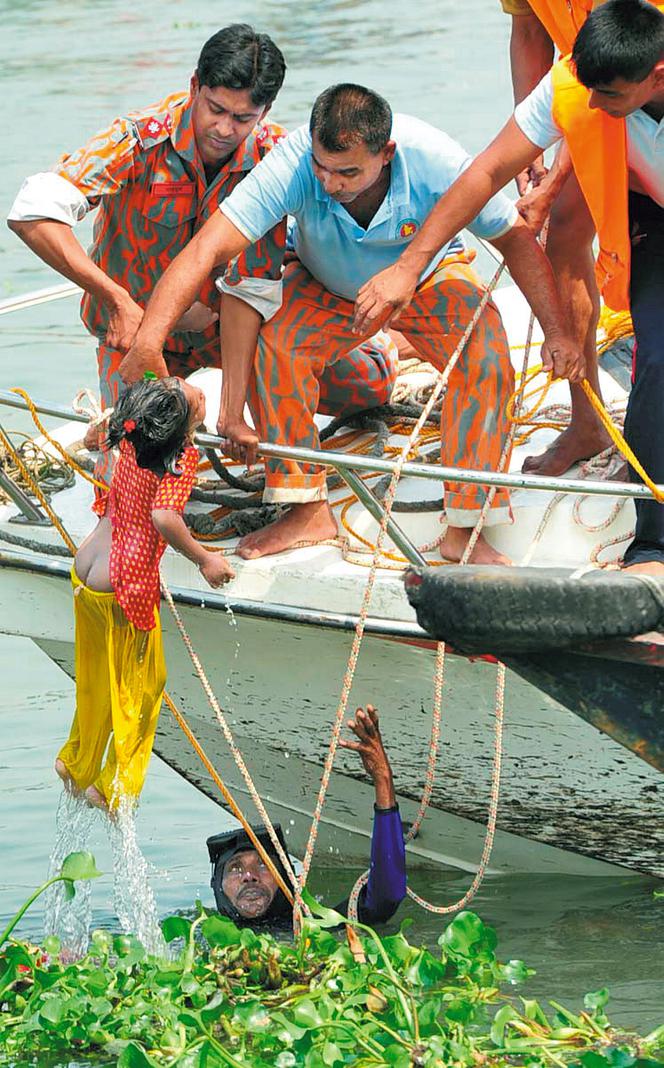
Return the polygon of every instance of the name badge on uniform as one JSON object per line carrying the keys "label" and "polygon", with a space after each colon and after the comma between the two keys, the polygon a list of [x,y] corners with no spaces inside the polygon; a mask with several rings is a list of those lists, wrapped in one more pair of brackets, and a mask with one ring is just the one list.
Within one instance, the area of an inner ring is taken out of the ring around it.
{"label": "name badge on uniform", "polygon": [[184,195],[191,196],[195,193],[195,183],[187,180],[178,181],[156,182],[152,183],[151,190],[154,196],[161,197],[172,197]]}

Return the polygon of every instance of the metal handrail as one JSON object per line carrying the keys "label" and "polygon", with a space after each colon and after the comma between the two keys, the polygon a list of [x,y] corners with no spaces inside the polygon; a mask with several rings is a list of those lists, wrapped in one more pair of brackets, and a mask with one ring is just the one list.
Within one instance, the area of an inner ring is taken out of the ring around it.
{"label": "metal handrail", "polygon": [[82,292],[81,288],[74,283],[68,282],[29,292],[20,296],[7,298],[0,301],[0,315],[22,310],[59,299],[77,294]]}
{"label": "metal handrail", "polygon": [[[440,482],[454,482],[519,489],[543,490],[585,495],[650,499],[654,496],[648,488],[640,484],[585,479],[557,478],[519,473],[496,472],[408,462],[402,466],[402,477],[422,478]],[[391,474],[396,466],[394,462],[378,458],[346,454],[341,452],[317,450],[264,442],[259,442],[257,452],[265,457],[294,460],[342,470]],[[34,406],[39,413],[73,421],[87,422],[87,416],[76,412],[68,406],[37,401]],[[27,411],[28,406],[22,398],[5,390],[0,390],[0,404]],[[223,439],[217,435],[198,433],[195,437],[196,442],[204,447],[223,448]],[[664,495],[664,484],[656,488]]]}

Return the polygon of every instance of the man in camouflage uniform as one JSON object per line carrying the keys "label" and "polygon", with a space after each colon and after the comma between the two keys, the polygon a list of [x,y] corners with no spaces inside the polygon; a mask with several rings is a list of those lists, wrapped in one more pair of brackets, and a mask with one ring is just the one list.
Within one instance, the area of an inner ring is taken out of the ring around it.
{"label": "man in camouflage uniform", "polygon": [[[284,57],[270,38],[246,25],[232,25],[219,31],[205,43],[188,91],[174,93],[153,106],[118,118],[74,153],[62,157],[52,170],[26,179],[9,214],[9,225],[45,262],[84,289],[80,314],[86,327],[97,340],[101,398],[104,406],[113,405],[124,383],[140,375],[140,369],[121,363],[140,323],[145,305],[164,270],[242,179],[285,134],[285,129],[264,120],[284,80]],[[194,303],[165,342],[163,374],[186,375],[198,367],[219,364],[218,291],[227,290],[268,319],[281,305],[281,270],[285,240],[285,223],[280,224],[217,277],[206,277]],[[88,255],[74,235],[73,226],[97,208],[93,241]]]}

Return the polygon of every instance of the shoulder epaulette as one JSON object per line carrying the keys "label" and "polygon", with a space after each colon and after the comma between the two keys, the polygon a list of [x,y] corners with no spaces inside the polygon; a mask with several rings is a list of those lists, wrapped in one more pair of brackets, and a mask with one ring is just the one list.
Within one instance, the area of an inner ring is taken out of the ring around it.
{"label": "shoulder epaulette", "polygon": [[182,93],[176,93],[161,101],[157,104],[142,110],[128,113],[128,117],[133,124],[139,142],[143,148],[150,148],[164,141],[171,135],[174,122],[173,113],[176,107],[185,102],[186,98]]}

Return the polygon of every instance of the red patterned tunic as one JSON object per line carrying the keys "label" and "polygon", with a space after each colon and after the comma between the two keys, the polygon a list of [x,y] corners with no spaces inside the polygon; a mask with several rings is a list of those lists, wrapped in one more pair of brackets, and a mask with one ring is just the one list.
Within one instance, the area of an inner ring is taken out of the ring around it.
{"label": "red patterned tunic", "polygon": [[178,462],[183,473],[178,477],[167,473],[161,478],[151,471],[138,466],[134,448],[126,439],[120,442],[120,456],[115,466],[111,487],[108,493],[94,502],[93,509],[100,516],[108,515],[112,524],[112,546],[110,556],[110,580],[118,602],[129,620],[140,630],[151,630],[155,627],[154,610],[160,601],[159,563],[167,545],[152,523],[152,512],[160,508],[183,513],[194,484],[198,463],[198,452],[194,446],[187,446]]}

